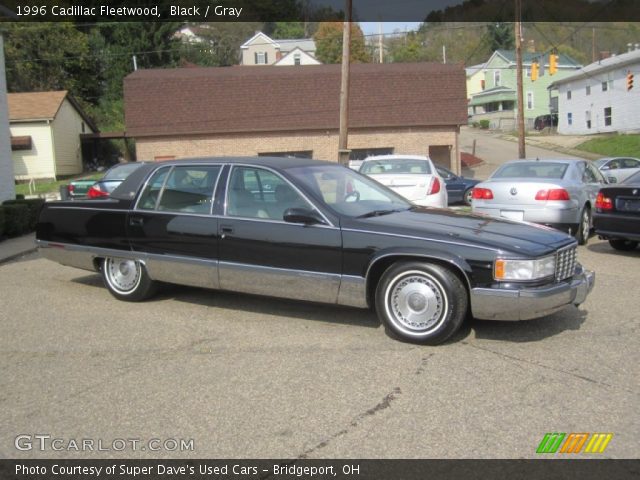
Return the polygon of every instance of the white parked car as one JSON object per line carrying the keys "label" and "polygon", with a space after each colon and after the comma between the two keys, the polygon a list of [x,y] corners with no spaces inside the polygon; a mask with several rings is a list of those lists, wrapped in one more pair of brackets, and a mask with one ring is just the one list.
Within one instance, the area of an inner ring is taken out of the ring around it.
{"label": "white parked car", "polygon": [[399,155],[368,156],[363,162],[359,171],[391,189],[416,205],[434,207],[447,208],[448,198],[445,182],[438,173],[432,161],[427,156]]}

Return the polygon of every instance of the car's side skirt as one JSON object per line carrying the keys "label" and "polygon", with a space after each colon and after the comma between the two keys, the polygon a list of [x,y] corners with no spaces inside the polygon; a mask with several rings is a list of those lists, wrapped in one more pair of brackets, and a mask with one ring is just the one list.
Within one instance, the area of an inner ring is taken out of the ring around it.
{"label": "car's side skirt", "polygon": [[349,306],[367,308],[365,279],[362,277],[259,266],[188,257],[155,254],[125,250],[108,249],[88,246],[57,243],[38,240],[37,244],[43,257],[64,265],[91,271],[95,271],[95,259],[109,257],[127,258],[137,260],[144,264],[150,277],[154,280],[184,285],[241,292],[246,293]]}

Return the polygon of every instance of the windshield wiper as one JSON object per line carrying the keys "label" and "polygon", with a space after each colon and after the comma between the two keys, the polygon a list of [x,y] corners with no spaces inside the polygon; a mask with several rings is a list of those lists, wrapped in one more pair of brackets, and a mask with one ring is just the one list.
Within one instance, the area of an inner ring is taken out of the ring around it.
{"label": "windshield wiper", "polygon": [[380,216],[407,210],[408,209],[402,208],[400,209],[386,209],[374,210],[358,216],[358,217],[355,218],[367,218]]}

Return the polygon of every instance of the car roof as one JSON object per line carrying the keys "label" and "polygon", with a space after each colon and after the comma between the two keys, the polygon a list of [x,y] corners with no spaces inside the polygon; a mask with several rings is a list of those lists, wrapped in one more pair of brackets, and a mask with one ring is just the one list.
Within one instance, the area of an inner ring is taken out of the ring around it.
{"label": "car roof", "polygon": [[586,160],[575,158],[564,159],[544,158],[545,159],[537,158],[530,159],[521,159],[509,160],[502,165],[508,164],[523,163],[559,163],[572,164],[585,161]]}
{"label": "car roof", "polygon": [[294,157],[245,156],[247,157],[201,157],[185,158],[167,161],[157,162],[150,162],[156,164],[169,165],[221,163],[236,164],[246,164],[269,167],[277,169],[285,169],[297,167],[328,165],[340,165],[336,162],[326,161]]}
{"label": "car roof", "polygon": [[425,160],[430,161],[430,158],[426,156],[414,155],[406,154],[408,155],[398,154],[389,154],[387,155],[378,155],[370,156],[364,159],[364,161],[381,160],[398,160],[402,159],[421,160]]}

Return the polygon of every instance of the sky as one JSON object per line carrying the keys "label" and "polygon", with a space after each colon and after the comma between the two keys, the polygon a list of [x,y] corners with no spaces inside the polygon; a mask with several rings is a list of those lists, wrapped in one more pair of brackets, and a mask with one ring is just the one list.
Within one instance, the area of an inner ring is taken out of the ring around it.
{"label": "sky", "polygon": [[397,30],[402,32],[406,31],[415,30],[420,26],[421,22],[359,22],[359,24],[365,35],[375,34],[379,34],[379,24],[381,23],[382,27],[383,33],[392,33]]}

